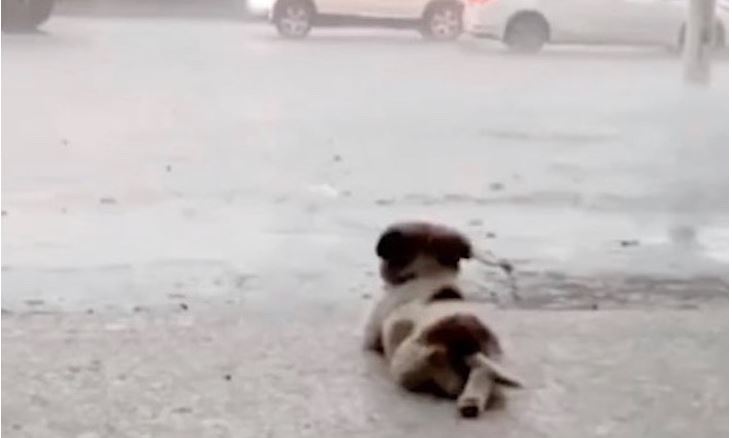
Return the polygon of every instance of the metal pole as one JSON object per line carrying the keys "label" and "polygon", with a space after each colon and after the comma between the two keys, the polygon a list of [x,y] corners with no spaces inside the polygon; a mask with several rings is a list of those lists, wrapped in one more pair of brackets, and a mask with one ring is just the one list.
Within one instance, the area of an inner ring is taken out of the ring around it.
{"label": "metal pole", "polygon": [[709,84],[711,73],[711,58],[714,42],[714,22],[715,0],[687,0],[690,1],[685,29],[683,35],[683,52],[684,78],[686,82],[692,84],[705,85]]}

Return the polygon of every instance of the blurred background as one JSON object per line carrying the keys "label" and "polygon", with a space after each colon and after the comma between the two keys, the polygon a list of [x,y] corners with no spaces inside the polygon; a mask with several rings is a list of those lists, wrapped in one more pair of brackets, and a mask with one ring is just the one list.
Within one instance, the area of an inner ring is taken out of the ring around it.
{"label": "blurred background", "polygon": [[[255,0],[2,0],[2,434],[9,437],[437,437],[648,437],[728,437],[729,87],[727,1],[693,0]],[[477,251],[511,261],[516,289],[502,272],[471,261],[464,263],[465,292],[489,318],[527,388],[509,393],[508,409],[487,413],[484,421],[460,422],[452,405],[402,392],[388,378],[381,358],[360,351],[362,318],[382,289],[374,243],[391,222],[417,219],[446,223],[469,235]]]}
{"label": "blurred background", "polygon": [[[728,3],[710,3],[709,15],[687,32],[690,3],[679,0],[605,0],[589,7],[582,2],[496,0],[381,2],[377,0],[283,0],[279,2],[217,0],[3,0],[2,105],[4,307],[79,308],[102,306],[166,305],[181,292],[207,301],[266,295],[275,304],[285,289],[308,303],[331,303],[341,290],[368,288],[375,280],[374,240],[383,226],[398,219],[420,218],[448,222],[469,233],[479,246],[515,261],[526,300],[516,304],[503,294],[500,275],[469,267],[480,297],[508,306],[553,307],[622,306],[695,306],[727,298],[728,233]],[[691,59],[700,75],[690,79],[683,66]],[[687,33],[694,49],[683,55]]]}
{"label": "blurred background", "polygon": [[243,19],[256,15],[245,0],[240,1],[234,0],[152,0],[148,1],[142,0],[55,0],[55,11],[59,14],[105,15],[120,16],[135,16],[142,17],[149,16],[192,17],[199,18],[208,17],[236,19]]}

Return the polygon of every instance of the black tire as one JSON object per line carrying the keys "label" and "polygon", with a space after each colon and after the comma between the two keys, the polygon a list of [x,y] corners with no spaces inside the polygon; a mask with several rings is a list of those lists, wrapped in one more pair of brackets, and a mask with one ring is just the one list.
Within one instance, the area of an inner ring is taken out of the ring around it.
{"label": "black tire", "polygon": [[282,0],[277,3],[274,11],[273,20],[279,34],[284,37],[290,39],[301,39],[306,37],[309,33],[311,29],[315,11],[311,3],[301,0]]}
{"label": "black tire", "polygon": [[425,38],[436,41],[453,41],[461,35],[463,30],[463,23],[462,19],[463,11],[462,5],[456,2],[440,2],[429,5],[425,11],[419,31]]}
{"label": "black tire", "polygon": [[504,34],[503,40],[506,45],[513,51],[524,53],[534,53],[539,51],[549,39],[550,31],[547,21],[540,15],[536,13],[520,13],[509,21]]}
{"label": "black tire", "polygon": [[25,32],[32,31],[49,19],[52,12],[54,4],[54,0],[2,0],[2,32]]}

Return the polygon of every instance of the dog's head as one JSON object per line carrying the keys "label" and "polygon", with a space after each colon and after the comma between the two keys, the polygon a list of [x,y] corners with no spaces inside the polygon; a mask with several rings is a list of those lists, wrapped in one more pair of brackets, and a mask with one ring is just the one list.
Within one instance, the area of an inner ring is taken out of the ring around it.
{"label": "dog's head", "polygon": [[376,253],[382,259],[381,276],[386,282],[392,284],[400,284],[411,279],[446,271],[458,272],[460,260],[472,257],[472,250],[469,240],[459,232],[446,226],[424,222],[410,222],[395,224],[387,228],[379,239],[376,248]]}

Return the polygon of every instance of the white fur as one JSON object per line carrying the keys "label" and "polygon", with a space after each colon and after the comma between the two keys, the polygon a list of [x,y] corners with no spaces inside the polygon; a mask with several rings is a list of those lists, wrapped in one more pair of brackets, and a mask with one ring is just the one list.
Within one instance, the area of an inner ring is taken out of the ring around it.
{"label": "white fur", "polygon": [[475,303],[463,300],[429,301],[438,290],[449,287],[459,291],[463,290],[458,280],[458,274],[456,270],[442,269],[423,271],[416,278],[399,285],[385,285],[382,296],[377,300],[366,323],[364,347],[371,350],[382,349],[389,366],[390,375],[399,385],[411,390],[428,380],[438,385],[447,395],[457,398],[457,405],[461,412],[472,407],[479,412],[483,410],[494,388],[494,382],[496,375],[515,382],[492,359],[478,352],[466,361],[471,371],[466,381],[449,366],[438,366],[429,360],[437,353],[434,346],[425,345],[420,338],[425,329],[442,319],[460,313],[475,314]]}
{"label": "white fur", "polygon": [[[415,321],[419,319],[419,313],[435,291],[443,287],[456,287],[457,273],[452,271],[443,271],[436,274],[417,278],[400,285],[385,285],[382,294],[376,302],[370,313],[366,324],[364,342],[364,347],[371,350],[375,350],[379,347],[388,348],[382,343],[386,319],[403,313],[408,320]],[[409,314],[416,311],[414,315]],[[391,356],[387,353],[387,358]]]}

